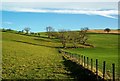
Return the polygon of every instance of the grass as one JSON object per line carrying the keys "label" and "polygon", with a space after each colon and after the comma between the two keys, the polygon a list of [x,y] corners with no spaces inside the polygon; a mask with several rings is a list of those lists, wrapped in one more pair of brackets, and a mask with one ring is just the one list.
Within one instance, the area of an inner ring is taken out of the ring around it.
{"label": "grass", "polygon": [[[4,33],[6,32],[2,33],[3,37],[2,42],[2,70],[2,75],[3,79],[36,79],[40,78],[41,79],[55,79],[70,78],[70,76],[66,75],[69,73],[63,68],[65,68],[63,64],[62,65],[63,60],[61,56],[56,49],[49,46],[49,45],[56,46],[56,43],[48,42],[50,40],[46,41],[36,40],[34,39],[40,39],[40,38],[25,36],[16,34],[8,33]],[[42,37],[41,39],[43,40]]]}
{"label": "grass", "polygon": [[[3,73],[2,75],[4,79],[27,79],[32,79],[32,78],[36,79],[40,78],[41,79],[54,79],[71,78],[73,77],[69,76],[70,72],[68,71],[66,71],[66,67],[64,66],[63,61],[64,61],[60,54],[58,53],[57,48],[62,46],[58,39],[48,39],[45,33],[41,33],[41,37],[37,37],[27,36],[16,34],[5,32],[3,32],[2,35],[3,36],[2,41],[2,58],[3,62],[2,63]],[[90,34],[89,32],[89,38],[87,42],[95,46],[94,48],[83,48],[67,49],[63,49],[65,50],[74,53],[80,54],[93,59],[95,62],[95,58],[99,60],[99,67],[102,72],[102,62],[105,61],[107,62],[107,70],[110,70],[111,72],[111,64],[114,63],[116,64],[116,70],[118,67],[118,35],[112,34]],[[67,44],[67,46],[71,45],[72,44]],[[117,69],[116,72],[118,72]]]}
{"label": "grass", "polygon": [[111,69],[112,71],[111,66],[112,68],[112,63],[115,63],[116,67],[116,72],[118,72],[118,35],[108,34],[89,34],[89,40],[86,42],[88,42],[96,47],[92,48],[81,48],[71,49],[67,49],[67,51],[74,53],[75,53],[86,56],[87,57],[92,58],[94,61],[94,66],[95,64],[95,59],[98,59],[99,61],[99,70],[103,71],[102,70],[102,65],[103,61],[106,61],[107,65],[107,70],[110,70],[112,73]]}

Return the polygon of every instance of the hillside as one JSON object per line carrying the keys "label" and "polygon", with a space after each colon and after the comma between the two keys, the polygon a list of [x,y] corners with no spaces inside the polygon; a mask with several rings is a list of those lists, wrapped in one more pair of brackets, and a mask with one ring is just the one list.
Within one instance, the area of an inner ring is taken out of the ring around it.
{"label": "hillside", "polygon": [[[45,33],[41,33],[41,36],[39,37],[28,36],[17,34],[6,32],[2,32],[2,56],[3,64],[2,62],[3,68],[3,73],[2,75],[4,79],[26,79],[30,78],[29,79],[35,78],[33,79],[66,79],[75,78],[76,76],[77,75],[73,73],[74,76],[70,76],[72,75],[70,70],[67,69],[69,68],[65,66],[69,64],[70,63],[64,63],[65,61],[65,59],[63,59],[61,54],[58,53],[58,48],[63,46],[62,45],[61,42],[60,43],[58,39],[50,38],[52,39],[48,38],[47,37]],[[93,45],[95,47],[91,48],[70,48],[64,49],[64,50],[74,54],[83,55],[87,57],[92,58],[94,61],[95,63],[95,59],[98,59],[99,61],[99,70],[103,71],[102,70],[102,62],[105,61],[107,62],[107,72],[109,69],[112,73],[111,68],[111,64],[114,63],[115,63],[116,67],[116,72],[119,72],[117,71],[118,65],[118,36],[120,35],[114,34],[106,34],[92,33],[88,33],[89,40],[88,38],[87,43],[89,43]],[[68,67],[72,67],[71,63]],[[67,46],[70,46],[70,44],[67,44]],[[72,68],[72,70],[74,69],[76,68]]]}
{"label": "hillside", "polygon": [[[29,79],[33,78],[37,79],[38,78],[45,79],[49,78],[48,79],[60,78],[60,79],[64,78],[69,78],[71,77],[65,74],[69,73],[63,68],[65,68],[63,64],[62,65],[63,60],[61,56],[56,49],[49,46],[50,44],[52,46],[56,44],[48,41],[50,40],[43,40],[46,38],[39,40],[39,38],[26,36],[11,33],[7,33],[5,32],[3,33],[2,34],[3,38],[2,39],[2,59],[3,57],[2,66],[3,70],[2,75],[4,79],[15,79],[19,78],[24,79],[28,78]],[[47,44],[48,46],[46,46]]]}
{"label": "hillside", "polygon": [[112,63],[115,63],[116,71],[116,75],[118,72],[119,65],[120,63],[118,61],[119,55],[118,57],[119,52],[117,51],[119,51],[118,44],[118,36],[120,35],[112,34],[106,34],[94,33],[96,34],[92,33],[94,34],[89,34],[89,38],[88,42],[96,47],[92,48],[83,48],[69,49],[65,50],[74,54],[84,55],[83,56],[89,57],[89,59],[93,59],[94,61],[94,67],[95,65],[95,60],[98,59],[99,61],[99,71],[100,69],[102,73],[103,70],[103,61],[106,61],[106,71],[110,71],[112,74],[112,68],[111,70],[112,66]]}

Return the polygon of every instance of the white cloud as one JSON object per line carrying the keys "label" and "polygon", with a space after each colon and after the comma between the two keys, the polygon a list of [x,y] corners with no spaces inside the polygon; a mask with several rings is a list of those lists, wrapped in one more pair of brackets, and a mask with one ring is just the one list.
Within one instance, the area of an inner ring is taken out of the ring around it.
{"label": "white cloud", "polygon": [[0,0],[3,2],[118,2],[120,0]]}
{"label": "white cloud", "polygon": [[21,12],[28,12],[41,13],[53,13],[66,14],[80,14],[93,15],[98,15],[110,18],[118,19],[113,15],[118,15],[118,10],[98,10],[84,9],[41,9],[27,8],[11,8],[13,9],[9,9],[8,11]]}
{"label": "white cloud", "polygon": [[83,9],[84,8],[89,9],[87,8],[92,9],[118,9],[118,3],[116,2],[4,2],[2,6],[4,8],[2,9],[9,8],[20,8],[18,7],[23,8],[57,8],[72,9]]}
{"label": "white cloud", "polygon": [[1,23],[4,24],[12,25],[14,23],[7,21]]}
{"label": "white cloud", "polygon": [[116,18],[117,20],[118,10],[118,6],[116,2],[88,2],[90,3],[86,2],[36,2],[38,3],[34,2],[5,2],[4,4],[3,2],[2,9],[2,10],[7,11],[22,12],[27,12],[42,13],[52,13],[67,14],[81,14],[94,15],[98,15],[111,18]]}

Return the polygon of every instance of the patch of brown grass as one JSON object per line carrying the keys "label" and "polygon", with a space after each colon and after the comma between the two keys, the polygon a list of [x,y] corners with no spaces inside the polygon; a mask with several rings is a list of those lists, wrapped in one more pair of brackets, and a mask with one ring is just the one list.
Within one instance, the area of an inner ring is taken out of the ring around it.
{"label": "patch of brown grass", "polygon": [[[94,30],[96,29],[92,30],[88,30],[88,32],[93,33],[106,33],[108,32],[105,32],[105,31],[101,29],[102,30],[96,30],[98,29]],[[108,33],[118,33],[120,34],[120,30],[112,30]]]}

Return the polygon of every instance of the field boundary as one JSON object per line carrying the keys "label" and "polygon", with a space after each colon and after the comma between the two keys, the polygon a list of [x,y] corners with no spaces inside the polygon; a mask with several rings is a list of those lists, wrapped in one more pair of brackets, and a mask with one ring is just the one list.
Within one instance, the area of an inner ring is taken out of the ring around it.
{"label": "field boundary", "polygon": [[86,69],[87,69],[93,72],[96,76],[96,77],[100,77],[104,80],[102,81],[119,81],[119,77],[118,79],[115,75],[115,65],[113,62],[112,67],[112,73],[108,71],[106,71],[106,63],[104,60],[103,65],[103,69],[102,67],[103,71],[98,70],[98,59],[96,59],[96,63],[94,67],[93,63],[93,59],[89,59],[89,57],[86,58],[85,56],[76,54],[73,54],[69,52],[67,52],[61,49],[57,50],[59,51],[59,54],[60,52],[63,56],[72,61],[75,62],[80,65]]}

